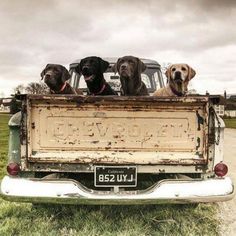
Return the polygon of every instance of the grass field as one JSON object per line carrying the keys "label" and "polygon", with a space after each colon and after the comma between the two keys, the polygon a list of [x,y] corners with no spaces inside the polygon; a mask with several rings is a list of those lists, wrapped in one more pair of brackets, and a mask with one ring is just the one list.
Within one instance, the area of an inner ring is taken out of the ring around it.
{"label": "grass field", "polygon": [[[31,204],[13,203],[5,201],[0,198],[0,235],[5,236],[14,235],[39,236],[43,235],[48,236],[75,236],[79,235],[83,236],[90,235],[120,235],[125,236],[132,235],[136,236],[147,235],[172,235],[176,236],[191,235],[205,235],[209,236],[214,235],[219,235],[219,222],[217,216],[218,209],[216,204],[182,205],[160,205],[154,206],[150,205],[134,206],[78,206],[40,205],[36,207]],[[8,115],[0,115],[0,152],[1,156],[0,163],[0,176],[2,177],[5,173],[5,169],[7,150],[8,131],[7,127]]]}
{"label": "grass field", "polygon": [[224,118],[224,121],[227,128],[232,128],[236,129],[236,118]]}
{"label": "grass field", "polygon": [[9,119],[9,114],[0,114],[0,179],[2,178],[5,173],[6,162],[7,160],[6,155],[7,157],[7,153],[8,145],[7,147],[8,141],[8,137],[9,133],[7,124]]}

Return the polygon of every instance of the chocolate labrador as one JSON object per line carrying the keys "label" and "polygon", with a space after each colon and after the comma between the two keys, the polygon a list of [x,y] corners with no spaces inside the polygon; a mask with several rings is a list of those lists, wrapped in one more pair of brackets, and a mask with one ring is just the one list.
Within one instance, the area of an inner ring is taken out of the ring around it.
{"label": "chocolate labrador", "polygon": [[105,80],[103,74],[108,68],[110,63],[106,61],[99,57],[93,56],[90,57],[87,57],[82,59],[79,64],[76,68],[76,72],[83,75],[89,91],[89,94],[94,95],[118,95]]}
{"label": "chocolate labrador", "polygon": [[154,96],[183,96],[187,94],[189,81],[194,77],[196,73],[194,69],[192,69],[189,65],[185,64],[174,64],[170,66],[169,66],[165,73],[167,78],[167,86],[156,91],[153,95]]}
{"label": "chocolate labrador", "polygon": [[121,87],[121,94],[125,96],[142,96],[149,95],[148,91],[145,84],[144,83],[141,78],[141,74],[146,68],[145,64],[138,58],[137,57],[129,56],[125,56],[123,57],[118,59],[118,60],[114,66],[114,71],[119,73],[118,74],[120,75]]}
{"label": "chocolate labrador", "polygon": [[[67,82],[70,78],[71,77],[68,71],[64,66],[57,64],[47,64],[45,68],[41,73],[41,77],[50,89],[50,92],[53,94],[78,94]],[[78,93],[81,94],[81,93],[82,92]]]}

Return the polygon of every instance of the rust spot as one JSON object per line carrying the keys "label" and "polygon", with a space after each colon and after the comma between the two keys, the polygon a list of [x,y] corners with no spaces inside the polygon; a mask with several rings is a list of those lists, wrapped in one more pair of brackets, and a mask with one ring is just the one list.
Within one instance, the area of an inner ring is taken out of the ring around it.
{"label": "rust spot", "polygon": [[32,122],[31,124],[31,128],[34,129],[35,129],[35,122]]}
{"label": "rust spot", "polygon": [[91,141],[91,143],[95,144],[99,143],[99,141]]}
{"label": "rust spot", "polygon": [[196,111],[197,118],[198,122],[198,129],[200,132],[201,126],[199,125],[203,125],[204,121],[203,117],[199,115],[198,111]]}
{"label": "rust spot", "polygon": [[200,146],[200,138],[198,136],[197,141],[196,151],[197,150],[198,150]]}

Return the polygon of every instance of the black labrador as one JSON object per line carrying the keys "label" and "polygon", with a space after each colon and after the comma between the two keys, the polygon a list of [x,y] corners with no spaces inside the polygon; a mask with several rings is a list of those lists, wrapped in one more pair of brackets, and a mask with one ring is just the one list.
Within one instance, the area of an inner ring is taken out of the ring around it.
{"label": "black labrador", "polygon": [[94,95],[118,95],[105,80],[103,74],[108,68],[110,63],[106,61],[99,57],[93,56],[90,57],[87,57],[82,59],[77,67],[75,68],[76,72],[83,75],[89,91],[89,94]]}
{"label": "black labrador", "polygon": [[125,96],[144,96],[149,95],[148,91],[145,84],[144,83],[141,78],[141,74],[146,68],[145,64],[138,58],[133,56],[126,56],[119,58],[113,68],[116,73],[117,71],[120,76],[121,86],[121,94]]}
{"label": "black labrador", "polygon": [[50,92],[53,94],[78,94],[67,82],[67,80],[69,80],[71,76],[68,71],[64,66],[57,64],[47,64],[43,71],[41,73],[41,77],[50,89]]}

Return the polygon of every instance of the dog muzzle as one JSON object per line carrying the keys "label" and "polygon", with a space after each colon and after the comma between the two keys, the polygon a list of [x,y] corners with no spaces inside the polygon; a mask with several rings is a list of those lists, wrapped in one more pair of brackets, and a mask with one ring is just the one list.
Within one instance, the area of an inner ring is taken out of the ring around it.
{"label": "dog muzzle", "polygon": [[89,81],[93,80],[95,76],[94,75],[90,68],[87,66],[85,66],[83,67],[81,72],[84,77],[85,81]]}
{"label": "dog muzzle", "polygon": [[50,74],[45,74],[43,78],[42,78],[44,82],[49,82],[52,78]]}
{"label": "dog muzzle", "polygon": [[177,71],[178,72],[175,72],[174,76],[174,80],[178,83],[182,83],[183,81],[181,72]]}

